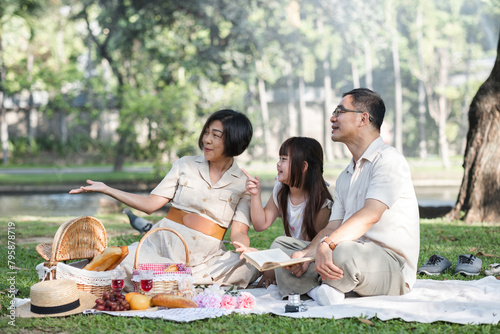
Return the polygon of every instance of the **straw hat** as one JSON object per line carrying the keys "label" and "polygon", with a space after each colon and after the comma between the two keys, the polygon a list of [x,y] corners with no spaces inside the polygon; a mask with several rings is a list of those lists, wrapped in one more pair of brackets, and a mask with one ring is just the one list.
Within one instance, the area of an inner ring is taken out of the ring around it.
{"label": "straw hat", "polygon": [[59,280],[50,280],[37,283],[30,288],[30,297],[31,301],[17,308],[17,317],[59,317],[81,313],[85,310],[93,308],[97,297],[90,293],[79,290],[75,281],[65,279]]}

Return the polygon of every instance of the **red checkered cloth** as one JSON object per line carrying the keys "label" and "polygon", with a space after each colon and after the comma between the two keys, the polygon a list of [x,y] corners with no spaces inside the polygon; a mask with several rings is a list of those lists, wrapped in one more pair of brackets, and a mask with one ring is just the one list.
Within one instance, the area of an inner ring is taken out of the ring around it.
{"label": "red checkered cloth", "polygon": [[137,269],[133,270],[133,275],[139,275],[139,270],[153,270],[155,276],[160,275],[188,275],[192,275],[191,267],[186,267],[185,263],[146,263],[144,264],[139,264]]}

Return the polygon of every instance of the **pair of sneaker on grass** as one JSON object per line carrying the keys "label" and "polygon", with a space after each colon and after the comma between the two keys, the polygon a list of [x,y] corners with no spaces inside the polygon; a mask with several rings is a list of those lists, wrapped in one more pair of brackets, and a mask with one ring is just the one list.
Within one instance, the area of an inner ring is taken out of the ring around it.
{"label": "pair of sneaker on grass", "polygon": [[[460,274],[464,276],[472,276],[477,275],[480,273],[482,265],[482,260],[470,254],[471,255],[459,255],[458,259],[457,264],[454,271],[455,274]],[[417,269],[417,274],[438,275],[440,274],[452,266],[452,262],[442,256],[436,255],[432,255],[423,266]]]}

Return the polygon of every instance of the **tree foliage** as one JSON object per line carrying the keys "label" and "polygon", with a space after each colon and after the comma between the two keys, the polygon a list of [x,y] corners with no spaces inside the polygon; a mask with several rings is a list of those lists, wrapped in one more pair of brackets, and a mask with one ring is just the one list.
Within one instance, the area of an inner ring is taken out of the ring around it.
{"label": "tree foliage", "polygon": [[[331,98],[358,85],[372,87],[383,95],[388,107],[386,122],[390,132],[398,122],[393,115],[398,100],[394,85],[393,36],[397,32],[397,45],[401,61],[403,148],[406,155],[419,155],[422,133],[427,137],[426,152],[443,155],[447,144],[451,154],[461,154],[464,141],[459,132],[466,127],[465,108],[480,81],[474,74],[474,62],[485,58],[492,49],[491,32],[497,30],[500,15],[494,1],[389,0],[384,2],[332,0],[231,0],[144,1],[140,0],[64,0],[44,2],[32,0],[5,0],[0,7],[3,64],[6,69],[1,91],[12,95],[24,90],[42,90],[50,93],[49,105],[40,110],[46,118],[62,114],[60,125],[62,133],[88,133],[92,140],[103,140],[113,145],[115,169],[120,169],[126,159],[151,159],[162,162],[197,149],[192,145],[202,119],[217,108],[232,107],[248,113],[259,133],[274,130],[267,137],[298,135],[304,115],[299,115],[306,107],[304,86],[325,90],[324,96]],[[289,98],[286,118],[260,113],[264,102],[267,106],[268,91],[284,88]],[[117,123],[110,123],[119,136],[112,138],[101,138],[99,121],[110,113],[117,113]],[[263,152],[256,149],[266,145],[265,136],[257,135],[249,152]],[[417,9],[422,8],[421,44],[417,40]],[[426,87],[423,105],[417,90],[423,80]],[[324,101],[325,124],[329,114],[332,101]],[[331,145],[326,134],[322,144]],[[43,8],[44,16],[33,19]],[[416,112],[423,106],[423,113]]]}

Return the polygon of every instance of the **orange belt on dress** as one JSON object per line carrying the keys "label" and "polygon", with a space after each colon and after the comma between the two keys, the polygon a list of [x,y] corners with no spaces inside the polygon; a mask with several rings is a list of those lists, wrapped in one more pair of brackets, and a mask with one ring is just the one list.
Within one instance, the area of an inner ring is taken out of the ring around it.
{"label": "orange belt on dress", "polygon": [[166,216],[166,218],[180,224],[217,239],[222,240],[224,236],[227,229],[220,226],[209,219],[203,217],[194,213],[188,213],[171,206]]}

